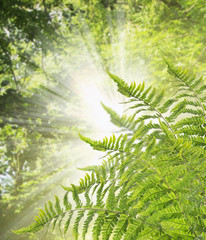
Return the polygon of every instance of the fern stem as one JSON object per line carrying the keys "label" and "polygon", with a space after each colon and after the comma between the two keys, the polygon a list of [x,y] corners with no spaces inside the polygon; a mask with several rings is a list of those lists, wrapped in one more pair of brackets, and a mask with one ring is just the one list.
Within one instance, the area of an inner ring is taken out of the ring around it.
{"label": "fern stem", "polygon": [[149,223],[143,219],[142,220],[140,216],[135,217],[126,212],[115,211],[110,209],[93,208],[89,208],[85,207],[86,208],[79,208],[67,210],[63,212],[60,214],[58,214],[49,219],[48,221],[38,225],[41,227],[42,227],[46,225],[51,223],[53,219],[56,219],[63,215],[64,216],[65,214],[77,211],[87,211],[102,212],[109,213],[107,212],[113,213],[117,215],[124,215],[128,217],[126,218],[131,218],[135,221],[139,221],[145,224],[149,225],[158,229],[159,231],[160,229],[160,227],[154,224],[150,223]]}

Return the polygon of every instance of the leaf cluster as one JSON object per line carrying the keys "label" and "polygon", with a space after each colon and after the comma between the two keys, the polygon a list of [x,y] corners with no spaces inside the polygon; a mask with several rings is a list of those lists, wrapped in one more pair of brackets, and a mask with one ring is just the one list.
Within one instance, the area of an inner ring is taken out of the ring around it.
{"label": "leaf cluster", "polygon": [[158,91],[152,87],[146,88],[144,83],[140,84],[133,83],[129,85],[124,81],[111,73],[109,75],[117,85],[119,92],[128,98],[129,109],[133,112],[130,117],[121,117],[108,107],[104,107],[111,117],[112,122],[130,132],[97,141],[80,135],[81,139],[92,146],[96,150],[106,152],[105,160],[100,165],[87,167],[81,170],[86,171],[85,177],[79,181],[79,185],[74,185],[63,187],[66,191],[62,204],[57,196],[55,196],[55,204],[48,202],[35,218],[35,222],[28,227],[15,231],[18,234],[35,232],[50,224],[55,228],[57,223],[66,235],[70,224],[76,240],[80,236],[85,239],[87,232],[92,232],[93,239],[135,240],[156,239],[206,239],[205,167],[206,146],[205,133],[205,86],[202,78],[197,77],[188,71],[174,66],[167,62],[169,74],[174,77],[174,81],[177,90],[172,98],[166,98],[163,91]]}

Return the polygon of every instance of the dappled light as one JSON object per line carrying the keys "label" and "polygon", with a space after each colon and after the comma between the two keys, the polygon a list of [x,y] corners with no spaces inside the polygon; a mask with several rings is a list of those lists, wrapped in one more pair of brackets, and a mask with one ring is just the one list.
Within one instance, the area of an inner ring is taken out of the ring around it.
{"label": "dappled light", "polygon": [[[11,240],[19,240],[107,239],[122,240],[151,239],[205,239],[205,206],[204,158],[205,154],[205,108],[206,30],[205,22],[206,16],[205,1],[158,0],[142,1],[113,0],[29,1],[3,0],[0,4],[1,17],[0,24],[0,115],[0,159],[1,163],[0,180],[0,239]],[[38,214],[38,209],[42,209],[35,222],[32,217]],[[170,215],[171,226],[164,214]],[[178,216],[178,211],[184,214]]]}

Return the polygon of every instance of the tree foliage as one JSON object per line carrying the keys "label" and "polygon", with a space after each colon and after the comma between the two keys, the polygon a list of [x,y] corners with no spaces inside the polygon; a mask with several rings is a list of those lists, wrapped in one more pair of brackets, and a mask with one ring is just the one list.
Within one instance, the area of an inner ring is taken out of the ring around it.
{"label": "tree foliage", "polygon": [[[125,126],[132,134],[125,133],[118,136],[106,137],[100,142],[81,135],[80,138],[96,150],[106,152],[106,156],[101,165],[85,167],[86,174],[84,178],[79,180],[79,185],[72,185],[68,187],[63,187],[66,191],[62,205],[59,198],[55,195],[55,204],[48,202],[35,218],[35,222],[28,227],[15,231],[18,234],[35,232],[50,224],[55,228],[57,222],[62,226],[66,235],[70,224],[76,240],[81,235],[84,240],[88,231],[92,231],[92,239],[150,239],[205,239],[206,235],[205,214],[206,214],[205,201],[205,123],[206,119],[205,112],[205,86],[203,80],[187,70],[174,66],[167,62],[169,75],[173,76],[177,91],[173,97],[167,98],[162,91],[156,93],[154,88],[146,88],[144,83],[140,84],[133,83],[129,85],[125,81],[110,73],[109,75],[117,85],[119,92],[128,98],[129,109],[132,109],[131,125],[135,124],[137,128],[128,129],[128,121],[118,120],[117,125]],[[104,107],[110,114],[112,119],[117,119],[117,116],[111,109]],[[80,222],[84,223],[80,232]]]}
{"label": "tree foliage", "polygon": [[[39,185],[43,180],[46,185],[47,180],[51,178],[51,175],[55,175],[58,171],[51,159],[57,150],[55,145],[63,140],[74,139],[74,134],[75,124],[69,119],[65,121],[65,115],[60,108],[53,110],[49,108],[58,101],[71,102],[70,94],[67,89],[62,90],[61,96],[54,92],[51,83],[56,81],[54,71],[57,75],[57,70],[53,68],[53,72],[48,74],[45,65],[47,55],[55,60],[57,52],[62,55],[64,45],[67,40],[63,37],[62,30],[63,26],[71,24],[69,22],[74,10],[71,5],[64,5],[59,1],[19,1],[13,0],[9,1],[3,0],[0,4],[0,12],[1,14],[0,25],[0,114],[1,118],[0,123],[0,160],[1,164],[0,173],[0,219],[1,229],[0,234],[3,238],[7,239],[10,233],[9,224],[14,224],[14,221],[25,208],[32,204],[43,195],[51,189],[52,183],[37,198],[36,194]],[[46,98],[48,95],[52,99],[49,104]],[[45,171],[44,166],[48,167],[51,171]],[[64,10],[69,15],[64,17]],[[65,75],[61,68],[61,75]],[[59,64],[55,61],[56,66]],[[59,88],[62,86],[58,83]]]}

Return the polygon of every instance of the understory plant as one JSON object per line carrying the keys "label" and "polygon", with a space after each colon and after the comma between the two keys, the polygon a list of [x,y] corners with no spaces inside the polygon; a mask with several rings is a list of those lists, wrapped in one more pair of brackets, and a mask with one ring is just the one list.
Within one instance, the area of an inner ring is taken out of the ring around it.
{"label": "understory plant", "polygon": [[92,140],[80,134],[80,138],[96,150],[106,152],[101,165],[87,167],[83,169],[86,173],[77,186],[72,184],[68,187],[62,187],[67,191],[62,201],[56,196],[54,205],[50,200],[46,205],[44,209],[40,209],[39,215],[35,217],[35,223],[14,232],[18,234],[37,232],[46,226],[52,224],[54,228],[58,226],[64,235],[71,229],[75,239],[86,239],[88,232],[92,235],[92,239],[135,240],[159,239],[163,240],[178,239],[206,239],[206,197],[205,193],[206,167],[206,103],[206,87],[202,77],[198,77],[189,71],[172,65],[166,61],[175,92],[173,96],[169,98],[164,96],[164,90],[158,91],[151,86],[146,88],[144,83],[139,84],[133,83],[129,84],[111,73],[109,75],[117,85],[118,91],[128,99],[126,103],[131,114],[120,116],[107,106],[102,105],[110,115],[112,122],[120,127],[121,134],[114,135],[109,138],[105,137],[102,141]]}

